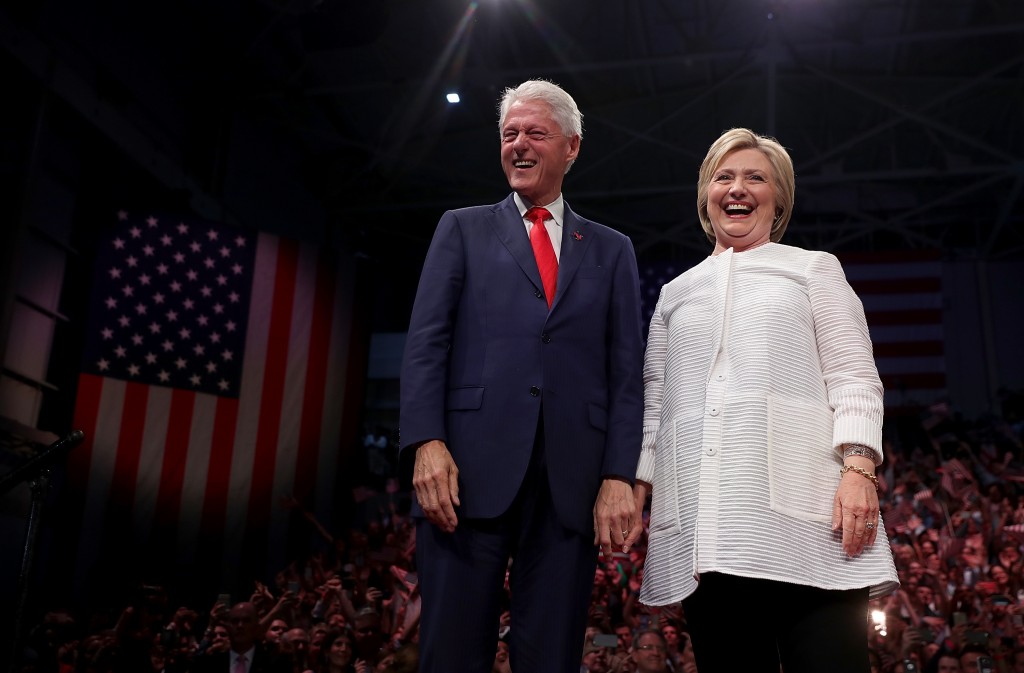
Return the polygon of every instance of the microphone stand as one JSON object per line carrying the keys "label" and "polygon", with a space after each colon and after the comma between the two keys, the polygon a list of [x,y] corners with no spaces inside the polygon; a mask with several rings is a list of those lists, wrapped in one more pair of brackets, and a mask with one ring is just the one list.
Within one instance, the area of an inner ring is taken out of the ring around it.
{"label": "microphone stand", "polygon": [[29,460],[0,477],[0,495],[4,494],[20,483],[25,482],[29,485],[31,492],[31,501],[18,584],[10,671],[14,673],[22,650],[23,625],[29,590],[31,572],[34,561],[36,541],[39,528],[39,520],[49,483],[51,467],[54,462],[83,441],[85,434],[80,430],[72,430],[71,432],[33,455]]}

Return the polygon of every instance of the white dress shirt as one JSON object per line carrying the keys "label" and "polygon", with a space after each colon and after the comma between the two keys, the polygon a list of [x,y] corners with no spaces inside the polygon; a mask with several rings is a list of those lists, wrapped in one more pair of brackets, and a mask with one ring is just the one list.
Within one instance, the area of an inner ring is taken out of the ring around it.
{"label": "white dress shirt", "polygon": [[236,669],[237,663],[240,656],[245,656],[245,669],[247,673],[251,670],[255,651],[255,647],[252,647],[246,652],[240,654],[232,650],[230,651],[229,664],[229,673],[239,673]]}
{"label": "white dress shirt", "polygon": [[[561,193],[556,200],[550,204],[538,207],[546,208],[551,214],[552,218],[545,221],[545,226],[547,230],[555,253],[556,259],[560,261],[564,215],[564,201]],[[528,237],[533,225],[532,221],[526,219],[525,215],[530,206],[516,193],[514,193],[514,200],[524,221]]]}

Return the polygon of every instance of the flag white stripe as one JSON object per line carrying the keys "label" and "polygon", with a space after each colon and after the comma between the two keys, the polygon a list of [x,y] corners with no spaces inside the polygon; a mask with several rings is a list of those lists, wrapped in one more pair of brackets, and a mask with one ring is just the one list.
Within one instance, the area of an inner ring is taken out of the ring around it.
{"label": "flag white stripe", "polygon": [[338,456],[341,444],[342,410],[347,408],[345,393],[353,311],[349,288],[355,287],[354,267],[349,265],[339,265],[335,282],[334,304],[332,314],[331,336],[326,375],[324,404],[316,479],[314,511],[319,521],[329,527],[334,506],[333,499],[337,473]]}
{"label": "flag white stripe", "polygon": [[257,245],[252,296],[248,321],[236,433],[232,456],[224,534],[224,557],[226,567],[238,567],[240,564],[259,424],[263,382],[267,354],[278,251],[278,238],[260,233]]}
{"label": "flag white stripe", "polygon": [[945,364],[944,358],[940,357],[875,357],[876,365],[880,374],[913,373],[943,372]]}
{"label": "flag white stripe", "polygon": [[276,453],[270,516],[269,559],[272,567],[283,567],[285,547],[278,542],[286,539],[288,519],[288,512],[278,505],[280,496],[293,494],[298,447],[304,406],[305,381],[309,364],[309,349],[316,288],[317,252],[312,246],[302,245],[299,249],[297,272],[293,298],[292,321],[289,332],[284,401]]}
{"label": "flag white stripe", "polygon": [[923,324],[919,325],[902,325],[870,326],[869,329],[872,340],[875,344],[886,342],[890,343],[899,342],[944,341],[944,332],[941,324]]}
{"label": "flag white stripe", "polygon": [[943,298],[941,293],[912,293],[905,294],[894,292],[885,294],[875,294],[863,293],[859,295],[864,306],[866,312],[883,311],[918,310],[932,309],[940,311],[943,307]]}
{"label": "flag white stripe", "polygon": [[153,526],[157,497],[160,487],[171,404],[172,389],[149,385],[145,419],[138,419],[144,430],[140,449],[139,464],[135,487],[135,498],[132,514],[133,528],[136,540],[144,544],[148,539]]}
{"label": "flag white stripe", "polygon": [[199,536],[206,489],[206,483],[212,451],[212,437],[217,405],[217,397],[201,392],[195,396],[192,425],[190,433],[188,452],[184,470],[180,512],[178,523],[178,555],[179,563],[188,564],[194,560]]}
{"label": "flag white stripe", "polygon": [[[96,424],[93,430],[93,439],[82,522],[83,530],[92,532],[101,531],[107,502],[109,498],[114,474],[122,414],[127,384],[123,381],[104,378],[98,406]],[[99,558],[100,546],[95,539],[79,544],[79,562],[76,573],[76,584],[80,587]]]}

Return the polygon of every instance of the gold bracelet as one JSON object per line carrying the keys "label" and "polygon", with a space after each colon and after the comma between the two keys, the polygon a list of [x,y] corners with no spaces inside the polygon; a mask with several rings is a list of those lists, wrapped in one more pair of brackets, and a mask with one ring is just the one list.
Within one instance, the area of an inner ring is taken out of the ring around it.
{"label": "gold bracelet", "polygon": [[880,490],[880,485],[877,476],[860,467],[849,465],[844,465],[840,471],[841,476],[850,471],[853,471],[872,481],[877,491]]}

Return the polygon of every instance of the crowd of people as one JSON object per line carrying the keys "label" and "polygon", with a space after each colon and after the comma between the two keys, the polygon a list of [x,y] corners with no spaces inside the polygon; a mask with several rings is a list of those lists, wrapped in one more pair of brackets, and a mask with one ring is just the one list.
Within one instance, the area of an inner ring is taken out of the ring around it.
{"label": "crowd of people", "polygon": [[[882,514],[900,578],[899,590],[872,601],[870,615],[865,615],[874,672],[881,673],[1024,673],[1024,421],[1012,411],[1003,417],[965,423],[941,404],[933,406],[915,423],[903,418],[887,419],[886,461],[880,470]],[[331,549],[291,563],[266,584],[259,583],[238,603],[225,596],[211,596],[209,604],[183,606],[161,586],[142,586],[115,621],[54,606],[29,633],[20,671],[36,673],[173,672],[220,670],[227,651],[256,651],[261,670],[297,673],[415,672],[418,644],[419,590],[414,559],[415,535],[405,496],[374,520],[332,537],[345,543],[323,546]],[[628,551],[601,558],[595,568],[581,672],[600,673],[696,672],[686,618],[680,604],[653,609],[638,602],[646,551],[646,536]],[[744,634],[774,617],[767,605],[735,605],[735,646],[743,647]],[[495,630],[494,672],[507,673],[510,620],[506,611]]]}

